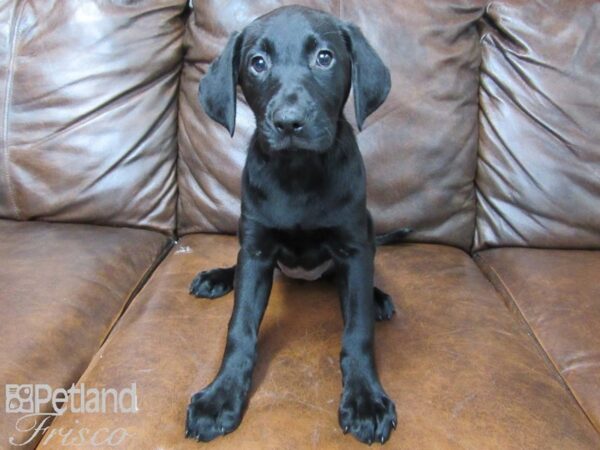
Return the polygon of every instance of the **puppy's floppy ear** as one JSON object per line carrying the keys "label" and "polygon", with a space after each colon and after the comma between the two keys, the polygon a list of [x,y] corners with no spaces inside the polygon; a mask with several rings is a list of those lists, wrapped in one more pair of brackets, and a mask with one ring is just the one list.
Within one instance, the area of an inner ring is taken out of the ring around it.
{"label": "puppy's floppy ear", "polygon": [[349,23],[343,23],[341,27],[352,61],[352,83],[356,120],[359,130],[361,130],[365,119],[379,107],[386,99],[391,87],[391,79],[389,71],[381,59],[368,42],[358,27]]}
{"label": "puppy's floppy ear", "polygon": [[240,61],[240,54],[242,42],[242,34],[235,32],[230,37],[225,48],[221,54],[211,65],[208,71],[201,81],[199,87],[199,100],[204,110],[210,118],[227,128],[232,137],[235,130],[236,104],[236,88],[238,80]]}

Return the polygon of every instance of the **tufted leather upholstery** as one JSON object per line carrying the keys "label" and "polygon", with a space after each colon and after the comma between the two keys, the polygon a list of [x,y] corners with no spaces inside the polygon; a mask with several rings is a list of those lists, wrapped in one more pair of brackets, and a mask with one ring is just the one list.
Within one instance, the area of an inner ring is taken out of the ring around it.
{"label": "tufted leather upholstery", "polygon": [[183,20],[181,16],[186,0],[168,0],[133,2],[117,1],[41,0],[25,1],[1,0],[0,5],[0,60],[0,217],[19,220],[32,219],[146,227],[168,232],[175,228],[176,181],[175,176],[177,107],[176,96],[182,51]]}
{"label": "tufted leather upholstery", "polygon": [[600,105],[597,94],[600,90],[600,29],[597,25],[600,15],[600,6],[597,1],[549,2],[516,1],[492,2],[487,8],[486,17],[488,25],[483,33],[480,102],[480,142],[477,179],[478,201],[476,248],[503,246],[529,246],[551,248],[600,248],[600,127]]}

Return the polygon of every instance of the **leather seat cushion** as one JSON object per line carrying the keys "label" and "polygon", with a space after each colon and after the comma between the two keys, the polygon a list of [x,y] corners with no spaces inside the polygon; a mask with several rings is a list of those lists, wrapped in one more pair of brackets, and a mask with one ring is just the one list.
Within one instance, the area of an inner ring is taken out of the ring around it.
{"label": "leather seat cushion", "polygon": [[[469,256],[460,250],[444,246],[418,244],[379,248],[376,263],[376,283],[394,297],[398,313],[391,321],[376,325],[376,357],[383,385],[395,401],[400,425],[388,444],[390,448],[553,448],[586,449],[600,446],[600,438],[524,328],[513,316]],[[125,429],[128,434],[122,448],[158,448],[199,449],[197,442],[184,439],[185,412],[190,396],[211,381],[219,367],[234,295],[215,300],[196,299],[188,295],[188,285],[197,271],[234,263],[238,246],[236,238],[213,235],[187,235],[174,248],[136,298],[81,380],[88,386],[128,387],[135,382],[139,409],[135,414],[65,414],[54,421],[53,428]],[[365,448],[350,436],[344,436],[336,421],[341,385],[338,361],[342,325],[339,304],[334,288],[326,282],[300,282],[278,276],[275,282],[268,309],[261,328],[259,354],[249,406],[239,430],[210,444],[212,449]],[[52,440],[45,448],[62,448],[59,440]]]}
{"label": "leather seat cushion", "polygon": [[523,317],[563,378],[598,430],[600,430],[600,333],[600,286],[598,279],[600,272],[600,251],[579,251],[506,248],[486,251],[476,255],[479,265],[503,294],[505,301]]}
{"label": "leather seat cushion", "polygon": [[[165,236],[152,231],[85,225],[6,221],[0,219],[0,387],[0,405],[5,405],[5,384],[46,384],[55,388],[66,387],[77,381],[102,343],[128,301],[157,262],[168,241]],[[11,436],[18,444],[27,441],[31,433],[16,433],[15,425],[22,414],[6,413],[0,414],[0,447],[4,448]],[[34,443],[19,448],[33,448]]]}

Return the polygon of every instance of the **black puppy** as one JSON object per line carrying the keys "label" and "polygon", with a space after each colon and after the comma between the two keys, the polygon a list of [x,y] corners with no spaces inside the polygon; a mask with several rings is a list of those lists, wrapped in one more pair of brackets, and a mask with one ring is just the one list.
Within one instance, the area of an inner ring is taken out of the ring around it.
{"label": "black puppy", "polygon": [[[391,298],[373,286],[375,242],[371,219],[366,207],[365,169],[351,127],[341,112],[352,85],[357,125],[361,127],[366,117],[379,107],[387,97],[391,84],[389,71],[357,27],[316,10],[295,6],[278,9],[256,20],[242,31],[231,36],[223,52],[200,83],[200,102],[208,115],[233,133],[235,124],[236,84],[240,84],[249,105],[256,117],[257,128],[250,144],[242,180],[242,207],[239,235],[241,247],[235,267],[202,272],[193,281],[190,290],[195,296],[213,298],[229,293],[235,283],[234,309],[229,325],[226,348],[219,373],[210,385],[193,396],[187,412],[186,435],[205,441],[230,432],[239,425],[250,387],[255,360],[258,331],[269,298],[275,266],[290,276],[315,279],[326,273],[335,273],[339,287],[344,325],[341,358],[343,382],[339,419],[342,429],[365,443],[385,442],[396,425],[395,405],[380,385],[373,354],[374,318],[389,319],[394,311]],[[399,237],[406,232],[402,230],[382,241]]]}

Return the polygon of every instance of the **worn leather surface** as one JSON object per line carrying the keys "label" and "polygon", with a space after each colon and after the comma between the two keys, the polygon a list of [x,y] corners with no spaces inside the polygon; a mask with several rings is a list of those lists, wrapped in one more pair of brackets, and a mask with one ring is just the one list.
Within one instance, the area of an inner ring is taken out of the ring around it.
{"label": "worn leather surface", "polygon": [[[357,139],[367,166],[368,203],[379,233],[408,225],[415,230],[411,240],[448,243],[465,248],[471,246],[474,227],[474,180],[476,161],[479,46],[475,23],[483,13],[482,1],[436,1],[378,2],[305,0],[249,2],[245,1],[196,1],[194,13],[189,19],[185,39],[186,54],[182,76],[180,97],[178,174],[179,178],[178,229],[183,234],[199,231],[236,232],[240,206],[240,179],[248,142],[254,129],[254,119],[241,94],[238,98],[236,133],[232,140],[226,130],[209,119],[197,104],[198,83],[210,63],[223,48],[230,32],[241,29],[255,18],[283,4],[297,3],[321,9],[357,24],[391,70],[392,90],[387,101],[368,121]],[[354,124],[351,99],[347,104],[346,116]]]}
{"label": "worn leather surface", "polygon": [[[0,448],[8,448],[11,436],[18,444],[28,442],[31,432],[16,432],[16,421],[24,414],[6,413],[5,384],[47,384],[55,388],[66,387],[77,381],[98,349],[129,298],[160,256],[168,240],[164,235],[151,231],[86,225],[54,224],[0,220],[0,406]],[[25,421],[20,424],[21,429],[28,429],[34,423]],[[28,449],[34,447],[35,442],[28,445],[14,447]]]}
{"label": "worn leather surface", "polygon": [[600,248],[600,102],[600,4],[596,1],[543,1],[510,0],[490,3],[486,13],[487,25],[482,39],[480,156],[477,175],[478,203],[476,249],[494,246],[518,246],[584,248]]}
{"label": "worn leather surface", "polygon": [[476,260],[482,269],[502,293],[507,303],[523,317],[593,423],[600,433],[600,333],[600,285],[597,278],[600,273],[600,251],[571,251],[505,248],[485,251],[477,254]]}
{"label": "worn leather surface", "polygon": [[[277,277],[260,334],[260,348],[251,401],[239,430],[206,446],[184,439],[185,410],[190,396],[209,382],[216,373],[222,355],[233,294],[213,301],[193,298],[186,291],[196,271],[233,264],[238,247],[235,238],[212,235],[188,235],[179,242],[144,287],[81,379],[87,386],[127,387],[136,382],[139,411],[131,414],[66,414],[57,419],[48,433],[72,429],[111,430],[123,429],[128,435],[116,449],[196,449],[204,447],[218,449],[364,449],[364,445],[341,433],[336,419],[341,386],[338,360],[342,323],[335,289],[325,282],[305,283]],[[416,244],[380,248],[376,260],[376,283],[393,296],[398,312],[391,322],[376,325],[376,358],[383,385],[395,401],[400,425],[385,448],[400,449],[432,448],[563,449],[588,449],[600,447],[600,438],[522,324],[515,320],[494,289],[467,254],[446,246]],[[42,448],[63,449],[59,439],[53,438]]]}
{"label": "worn leather surface", "polygon": [[183,12],[187,0],[126,1],[31,0],[0,0],[0,217],[15,219],[40,219],[48,221],[79,222],[146,227],[163,231],[173,231],[175,224],[176,188],[175,168],[176,154],[177,87],[182,58]]}

